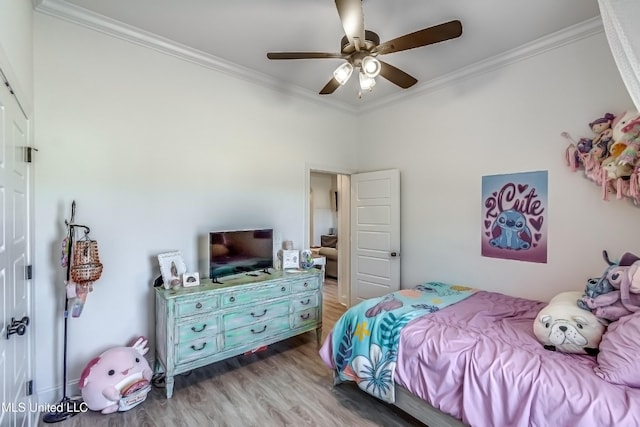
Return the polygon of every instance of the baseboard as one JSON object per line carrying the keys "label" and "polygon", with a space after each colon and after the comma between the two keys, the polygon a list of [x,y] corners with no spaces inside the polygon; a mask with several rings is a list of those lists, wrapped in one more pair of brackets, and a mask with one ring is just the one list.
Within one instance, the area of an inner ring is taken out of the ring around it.
{"label": "baseboard", "polygon": [[[40,405],[54,404],[60,401],[63,397],[63,386],[58,386],[47,389],[41,390],[36,393],[36,400],[39,406]],[[67,397],[81,396],[81,393],[78,384],[78,380],[67,384],[66,391]]]}
{"label": "baseboard", "polygon": [[[37,391],[34,398],[38,405],[54,404],[59,402],[63,397],[63,388],[62,385],[54,387]],[[79,388],[79,379],[68,381],[66,391],[67,397],[77,397],[81,396],[81,392]],[[155,357],[145,357],[147,360],[152,371],[154,371],[155,361]]]}

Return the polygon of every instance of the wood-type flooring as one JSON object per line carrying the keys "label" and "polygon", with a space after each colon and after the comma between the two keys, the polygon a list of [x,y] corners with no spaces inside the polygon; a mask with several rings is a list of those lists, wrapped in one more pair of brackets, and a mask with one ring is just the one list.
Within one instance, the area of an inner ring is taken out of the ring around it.
{"label": "wood-type flooring", "polygon": [[[315,330],[270,346],[267,350],[247,356],[239,356],[204,367],[176,377],[173,398],[166,399],[164,388],[154,387],[144,402],[131,410],[107,415],[90,411],[55,424],[39,422],[38,426],[81,427],[201,426],[226,427],[318,426],[322,427],[383,426],[387,427],[422,426],[419,422],[398,409],[362,392],[352,383],[333,387],[332,373],[319,358]],[[324,289],[323,326],[323,340],[346,308],[337,302],[337,283],[327,278]]]}

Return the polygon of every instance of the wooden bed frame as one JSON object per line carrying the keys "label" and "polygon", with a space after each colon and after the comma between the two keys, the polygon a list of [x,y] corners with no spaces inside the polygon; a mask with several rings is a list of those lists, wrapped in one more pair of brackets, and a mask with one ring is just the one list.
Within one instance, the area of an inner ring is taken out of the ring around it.
{"label": "wooden bed frame", "polygon": [[[408,390],[395,382],[395,402],[392,404],[429,427],[468,427],[468,426],[452,416],[437,409]],[[335,387],[343,383],[338,377],[334,369],[333,371],[333,385]],[[361,390],[356,386],[355,388],[363,393],[367,393]]]}
{"label": "wooden bed frame", "polygon": [[465,427],[466,425],[459,420],[435,408],[431,405],[413,394],[405,388],[397,384],[395,386],[395,401],[394,405],[423,423],[430,427]]}

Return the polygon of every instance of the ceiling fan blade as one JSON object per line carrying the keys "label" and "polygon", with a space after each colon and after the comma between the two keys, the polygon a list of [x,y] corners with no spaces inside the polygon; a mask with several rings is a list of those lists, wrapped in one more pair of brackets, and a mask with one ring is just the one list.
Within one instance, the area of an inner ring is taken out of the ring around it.
{"label": "ceiling fan blade", "polygon": [[331,94],[339,87],[340,87],[340,83],[334,78],[332,78],[322,89],[319,93],[320,95],[324,95]]}
{"label": "ceiling fan blade", "polygon": [[[335,0],[336,7],[339,15],[346,35],[350,43],[358,49],[365,44],[365,38],[364,15],[362,7],[362,0]],[[356,38],[360,41],[358,43],[354,42]]]}
{"label": "ceiling fan blade", "polygon": [[424,46],[459,37],[462,33],[462,24],[458,19],[411,33],[383,43],[372,49],[372,53],[387,54],[415,48]]}
{"label": "ceiling fan blade", "polygon": [[336,58],[346,58],[347,56],[343,54],[339,53],[310,52],[267,52],[267,58],[273,60],[279,60],[302,59],[313,59]]}
{"label": "ceiling fan blade", "polygon": [[412,86],[417,83],[417,79],[408,74],[401,70],[385,62],[381,61],[381,68],[380,75],[401,88],[406,89]]}

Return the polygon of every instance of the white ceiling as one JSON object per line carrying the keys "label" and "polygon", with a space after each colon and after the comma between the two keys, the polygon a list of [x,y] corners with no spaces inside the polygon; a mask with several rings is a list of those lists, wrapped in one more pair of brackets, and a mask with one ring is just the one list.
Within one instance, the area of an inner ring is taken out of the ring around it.
{"label": "white ceiling", "polygon": [[[123,23],[125,29],[137,29],[203,52],[246,77],[251,76],[277,85],[286,90],[293,90],[316,97],[321,88],[331,79],[333,70],[342,63],[342,59],[268,60],[265,54],[270,51],[300,51],[339,52],[343,29],[333,0],[45,0],[36,8],[47,13],[57,8],[59,17],[72,11],[77,15],[99,20],[106,16],[111,27]],[[358,98],[357,75],[331,95],[321,95],[355,110],[362,106],[418,90],[428,82],[489,58],[499,55],[550,34],[599,16],[597,0],[363,0],[366,29],[375,31],[383,42],[408,33],[455,19],[462,21],[463,31],[462,37],[437,44],[386,55],[383,59],[418,79],[418,83],[411,88],[404,90],[379,77],[373,91]]]}

